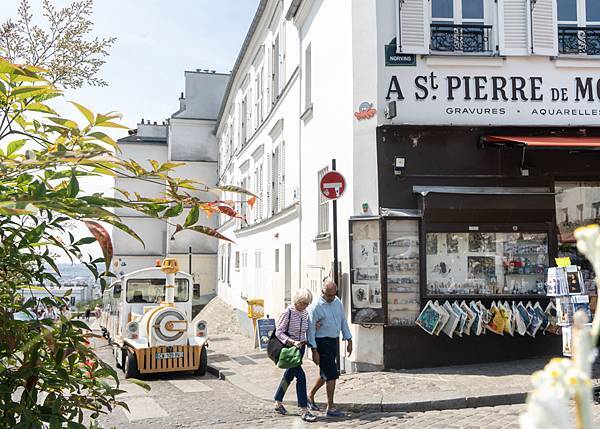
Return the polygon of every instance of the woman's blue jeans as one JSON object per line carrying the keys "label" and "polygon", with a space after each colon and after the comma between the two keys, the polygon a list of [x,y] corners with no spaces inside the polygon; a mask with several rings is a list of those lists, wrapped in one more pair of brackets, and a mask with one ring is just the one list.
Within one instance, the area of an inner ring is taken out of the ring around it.
{"label": "woman's blue jeans", "polygon": [[284,396],[290,384],[295,377],[296,379],[296,389],[299,408],[307,408],[307,398],[306,377],[304,372],[302,366],[298,366],[298,367],[286,369],[281,380],[274,399],[277,401],[283,401]]}

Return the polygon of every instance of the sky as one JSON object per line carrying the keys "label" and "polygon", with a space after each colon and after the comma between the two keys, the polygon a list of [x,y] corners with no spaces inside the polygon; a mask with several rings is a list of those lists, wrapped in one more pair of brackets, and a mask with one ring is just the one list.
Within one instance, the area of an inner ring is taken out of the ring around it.
{"label": "sky", "polygon": [[[95,0],[92,19],[94,23],[93,36],[102,37],[118,37],[98,75],[109,84],[105,87],[87,87],[66,91],[64,98],[52,100],[51,106],[65,117],[77,119],[78,113],[66,100],[73,100],[99,113],[118,111],[124,115],[121,123],[133,129],[142,118],[160,123],[179,109],[179,94],[184,90],[184,70],[208,69],[226,73],[231,71],[260,0]],[[81,190],[87,193],[104,192],[113,186],[111,179],[81,180]],[[0,0],[0,24],[12,17],[16,18],[20,0]],[[42,0],[29,0],[34,17],[42,18]],[[102,129],[116,139],[127,135],[127,130]],[[70,0],[50,0],[56,9],[71,4]],[[72,232],[78,237],[90,234],[84,228],[78,227]],[[95,256],[99,256],[99,249],[95,244],[84,248]],[[60,256],[60,262],[67,262],[66,256]]]}
{"label": "sky", "polygon": [[[92,19],[95,24],[93,34],[101,37],[116,36],[117,40],[100,72],[100,77],[107,81],[110,86],[97,88],[89,87],[67,92],[64,98],[79,102],[97,112],[120,111],[123,115],[123,123],[132,128],[142,119],[161,122],[178,110],[180,92],[184,90],[184,70],[206,69],[228,72],[232,69],[258,4],[258,0],[95,0]],[[1,0],[0,5],[0,23],[16,16],[19,0]],[[41,0],[30,0],[34,16],[41,15]],[[69,5],[69,0],[51,0],[55,7]],[[61,113],[75,114],[69,106],[58,105]]]}

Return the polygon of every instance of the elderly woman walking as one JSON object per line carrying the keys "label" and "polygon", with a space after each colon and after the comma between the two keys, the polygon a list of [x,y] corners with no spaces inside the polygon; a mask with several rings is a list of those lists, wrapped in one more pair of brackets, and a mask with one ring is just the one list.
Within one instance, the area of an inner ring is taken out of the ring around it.
{"label": "elderly woman walking", "polygon": [[[312,303],[312,295],[310,291],[306,289],[300,289],[294,294],[293,305],[290,305],[280,316],[277,322],[276,329],[276,336],[281,342],[287,346],[297,347],[303,356],[307,339],[308,317],[307,307]],[[296,377],[296,389],[298,404],[302,411],[301,416],[302,420],[309,422],[316,422],[316,417],[309,411],[308,406],[306,382],[306,377],[302,365],[296,367],[286,369],[275,395],[275,411],[283,415],[288,413],[282,403],[285,394],[292,380]]]}

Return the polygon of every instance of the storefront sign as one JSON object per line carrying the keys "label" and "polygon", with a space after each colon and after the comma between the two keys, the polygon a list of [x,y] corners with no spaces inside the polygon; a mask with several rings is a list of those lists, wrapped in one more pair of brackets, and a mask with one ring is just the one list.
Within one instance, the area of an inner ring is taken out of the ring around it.
{"label": "storefront sign", "polygon": [[[541,73],[527,74],[519,67],[490,68],[488,73],[475,74],[470,71],[450,69],[445,71],[420,65],[414,72],[388,74],[383,95],[382,106],[393,100],[398,102],[398,114],[395,119],[398,123],[439,124],[502,124],[519,125],[523,124],[540,125],[545,123],[555,125],[596,125],[600,117],[600,78],[596,75],[552,69],[552,73]],[[528,70],[537,69],[532,62],[523,64]]]}
{"label": "storefront sign", "polygon": [[342,196],[344,192],[346,187],[346,183],[344,178],[339,172],[335,171],[330,171],[323,176],[320,183],[320,189],[322,194],[328,199],[336,199]]}

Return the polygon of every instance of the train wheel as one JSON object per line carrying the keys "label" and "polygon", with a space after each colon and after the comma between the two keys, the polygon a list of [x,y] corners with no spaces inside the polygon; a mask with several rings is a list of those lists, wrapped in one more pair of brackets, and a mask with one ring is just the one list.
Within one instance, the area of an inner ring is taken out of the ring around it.
{"label": "train wheel", "polygon": [[125,378],[135,378],[139,377],[139,373],[137,359],[136,354],[127,349],[127,356],[125,362]]}
{"label": "train wheel", "polygon": [[203,376],[206,374],[207,370],[207,352],[206,347],[202,347],[201,353],[200,356],[200,361],[198,369],[194,372],[196,374],[194,375]]}

